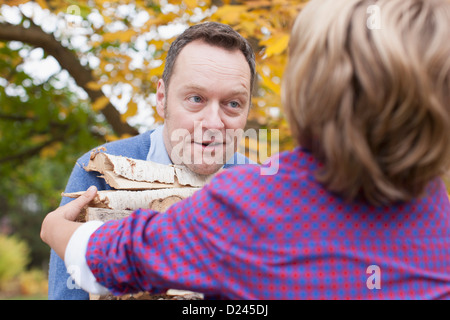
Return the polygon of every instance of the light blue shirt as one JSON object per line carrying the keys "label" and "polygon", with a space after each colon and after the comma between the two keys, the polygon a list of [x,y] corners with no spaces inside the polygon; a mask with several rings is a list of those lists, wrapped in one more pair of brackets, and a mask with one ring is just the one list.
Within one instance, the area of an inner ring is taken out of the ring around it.
{"label": "light blue shirt", "polygon": [[173,164],[169,156],[164,143],[163,137],[163,133],[164,125],[161,125],[154,130],[150,135],[150,148],[146,160],[166,165]]}

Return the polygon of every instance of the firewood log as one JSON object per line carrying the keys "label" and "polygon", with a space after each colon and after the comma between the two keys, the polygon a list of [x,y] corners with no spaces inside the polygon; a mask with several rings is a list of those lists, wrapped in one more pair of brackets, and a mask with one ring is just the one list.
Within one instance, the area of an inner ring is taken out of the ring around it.
{"label": "firewood log", "polygon": [[190,187],[202,187],[211,179],[213,175],[209,175],[205,176],[196,174],[185,166],[171,165],[165,165],[149,161],[126,158],[126,157],[110,155],[102,152],[98,153],[92,152],[89,164],[83,168],[87,171],[96,171],[103,174],[103,177],[110,186],[116,189],[144,189],[167,188]]}

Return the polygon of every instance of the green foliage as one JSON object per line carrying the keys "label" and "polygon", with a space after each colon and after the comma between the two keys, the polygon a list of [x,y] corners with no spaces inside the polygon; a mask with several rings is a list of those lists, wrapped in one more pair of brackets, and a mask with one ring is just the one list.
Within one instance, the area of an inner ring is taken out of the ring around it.
{"label": "green foliage", "polygon": [[26,266],[29,262],[31,250],[26,241],[20,239],[16,236],[7,236],[0,233],[0,299],[11,297],[25,297],[28,299],[33,297],[41,299],[47,297],[48,286],[48,282],[46,274],[43,270],[39,269],[26,270]]}
{"label": "green foliage", "polygon": [[62,84],[57,75],[40,82],[24,72],[21,67],[22,60],[19,50],[30,50],[26,45],[14,49],[8,44],[0,48],[0,201],[2,209],[0,213],[0,221],[7,221],[12,231],[17,234],[28,243],[32,250],[31,264],[41,266],[43,260],[48,259],[49,249],[39,238],[40,225],[45,214],[55,209],[59,204],[62,192],[77,158],[85,152],[103,142],[102,133],[110,132],[104,121],[90,109],[90,103]]}
{"label": "green foliage", "polygon": [[0,234],[0,289],[5,286],[8,282],[12,280],[17,276],[24,271],[26,266],[28,262],[29,249],[27,245],[24,241],[18,239],[12,236],[8,237],[4,235]]}

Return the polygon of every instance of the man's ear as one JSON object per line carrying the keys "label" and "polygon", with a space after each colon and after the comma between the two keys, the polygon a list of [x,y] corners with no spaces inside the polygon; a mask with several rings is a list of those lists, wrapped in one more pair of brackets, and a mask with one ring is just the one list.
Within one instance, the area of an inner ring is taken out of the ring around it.
{"label": "man's ear", "polygon": [[157,86],[156,97],[156,109],[158,114],[164,119],[165,119],[165,110],[166,98],[166,94],[165,85],[163,79],[159,79]]}

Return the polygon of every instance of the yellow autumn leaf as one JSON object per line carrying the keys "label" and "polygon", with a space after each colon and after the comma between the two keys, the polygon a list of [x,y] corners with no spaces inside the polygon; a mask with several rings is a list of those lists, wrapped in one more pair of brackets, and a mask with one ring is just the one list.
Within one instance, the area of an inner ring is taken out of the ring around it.
{"label": "yellow autumn leaf", "polygon": [[280,85],[273,82],[271,78],[268,77],[261,73],[259,75],[261,76],[262,80],[262,85],[273,91],[275,94],[279,95],[281,92],[281,87]]}
{"label": "yellow autumn leaf", "polygon": [[155,123],[162,123],[164,122],[164,118],[163,118],[157,113],[156,106],[151,106],[151,107],[153,111],[153,116]]}
{"label": "yellow autumn leaf", "polygon": [[106,25],[108,25],[114,22],[112,18],[110,16],[103,14],[102,15],[103,19]]}
{"label": "yellow autumn leaf", "polygon": [[29,0],[11,0],[9,1],[8,1],[7,5],[10,6],[17,6],[21,4],[23,4],[29,2]]}
{"label": "yellow autumn leaf", "polygon": [[116,135],[112,134],[108,134],[104,135],[104,137],[107,143],[108,142],[115,141],[119,139],[120,138]]}
{"label": "yellow autumn leaf", "polygon": [[124,139],[132,137],[130,134],[122,134],[120,137],[114,134],[105,134],[104,137],[106,142],[110,142],[115,141],[120,139]]}
{"label": "yellow autumn leaf", "polygon": [[[281,99],[279,94],[273,93],[268,92],[265,96],[266,107],[273,107],[280,106],[281,104]],[[280,89],[281,89],[281,87],[277,87]]]}
{"label": "yellow autumn leaf", "polygon": [[132,135],[125,133],[126,134],[122,134],[120,137],[120,139],[125,139],[133,137],[132,136]]}
{"label": "yellow autumn leaf", "polygon": [[48,9],[48,6],[45,0],[36,0],[36,1],[42,9]]}
{"label": "yellow autumn leaf", "polygon": [[50,158],[55,156],[62,147],[62,143],[60,142],[55,142],[45,147],[40,151],[40,157],[43,158]]}
{"label": "yellow autumn leaf", "polygon": [[288,34],[284,34],[280,36],[275,36],[270,38],[267,40],[261,42],[262,45],[266,45],[266,56],[269,57],[283,53],[287,48],[288,46],[289,40],[289,36]]}
{"label": "yellow autumn leaf", "polygon": [[92,105],[92,109],[95,111],[99,111],[106,107],[108,105],[109,101],[109,100],[106,96],[102,96],[97,99],[96,99]]}
{"label": "yellow autumn leaf", "polygon": [[197,0],[184,0],[183,2],[186,4],[187,8],[191,9],[195,9],[193,8],[197,7]]}
{"label": "yellow autumn leaf", "polygon": [[103,41],[106,42],[112,42],[117,41],[124,42],[128,42],[130,41],[132,37],[136,35],[135,31],[128,29],[129,30],[120,31],[109,33],[107,33],[103,34]]}
{"label": "yellow autumn leaf", "polygon": [[240,30],[241,32],[245,32],[246,34],[250,35],[254,34],[258,27],[255,23],[251,21],[243,20],[240,24]]}
{"label": "yellow autumn leaf", "polygon": [[263,0],[261,1],[249,1],[247,5],[250,8],[255,8],[268,7],[272,5],[271,1],[267,0]]}
{"label": "yellow autumn leaf", "polygon": [[160,66],[153,68],[150,70],[149,75],[151,77],[156,76],[161,77],[163,73],[164,69],[165,63],[162,63]]}
{"label": "yellow autumn leaf", "polygon": [[269,69],[270,67],[270,71],[272,75],[277,77],[282,78],[283,74],[285,70],[287,59],[286,54],[279,54],[281,55],[277,55],[270,57],[266,57],[264,63]]}
{"label": "yellow autumn leaf", "polygon": [[149,43],[153,45],[154,45],[156,50],[159,50],[163,49],[164,44],[165,46],[165,41],[161,40],[153,40]]}
{"label": "yellow autumn leaf", "polygon": [[118,54],[118,53],[113,50],[103,49],[100,52],[100,56],[101,58],[110,60],[116,58]]}
{"label": "yellow autumn leaf", "polygon": [[239,22],[240,22],[240,15],[248,9],[245,5],[225,5],[221,7],[214,13],[214,17],[227,24],[235,24]]}
{"label": "yellow autumn leaf", "polygon": [[127,106],[127,111],[123,114],[121,114],[121,119],[124,123],[129,117],[131,117],[137,114],[138,108],[137,104],[135,102],[131,101]]}
{"label": "yellow autumn leaf", "polygon": [[178,18],[179,18],[179,15],[177,13],[173,12],[168,12],[168,13],[160,15],[161,19],[162,19],[163,23],[167,24],[172,23]]}
{"label": "yellow autumn leaf", "polygon": [[50,138],[49,134],[38,134],[40,135],[35,135],[31,137],[31,141],[35,144],[42,144],[44,142],[49,140]]}
{"label": "yellow autumn leaf", "polygon": [[90,81],[90,82],[86,84],[86,86],[88,89],[95,90],[99,90],[101,89],[103,85],[99,83],[96,81]]}

